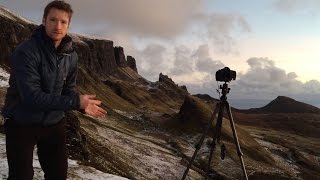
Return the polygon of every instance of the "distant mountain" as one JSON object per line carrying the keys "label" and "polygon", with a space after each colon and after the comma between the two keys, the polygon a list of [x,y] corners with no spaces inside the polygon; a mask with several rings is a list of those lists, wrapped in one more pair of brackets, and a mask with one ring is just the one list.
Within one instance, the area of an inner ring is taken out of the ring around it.
{"label": "distant mountain", "polygon": [[320,113],[320,109],[314,106],[301,102],[295,100],[291,98],[283,96],[278,96],[278,97],[265,106],[260,108],[253,108],[248,110],[251,112],[259,112],[278,113]]}
{"label": "distant mountain", "polygon": [[287,132],[307,137],[320,138],[320,109],[311,105],[301,102],[295,100],[291,98],[283,96],[279,96],[264,107],[251,109],[247,110],[234,111],[235,122],[242,125],[254,127],[259,127],[264,128],[270,130],[276,130],[280,132]]}

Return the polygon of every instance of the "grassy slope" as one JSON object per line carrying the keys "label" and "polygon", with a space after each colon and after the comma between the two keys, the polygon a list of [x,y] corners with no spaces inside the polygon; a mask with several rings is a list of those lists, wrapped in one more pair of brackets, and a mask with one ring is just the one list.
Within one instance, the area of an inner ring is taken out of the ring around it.
{"label": "grassy slope", "polygon": [[100,77],[96,77],[94,73],[90,74],[81,68],[79,68],[79,77],[77,81],[78,85],[77,87],[78,91],[82,94],[96,94],[98,99],[102,100],[103,102],[103,106],[108,110],[117,109],[123,111],[129,112],[133,112],[137,111],[137,110],[134,105],[130,103],[121,97],[116,94],[107,86],[101,81],[99,81]]}
{"label": "grassy slope", "polygon": [[[250,126],[243,126],[252,134],[259,135],[266,141],[283,146],[283,147],[288,148],[288,153],[283,156],[290,156],[294,163],[300,168],[301,172],[300,176],[304,179],[318,179],[320,176],[320,170],[319,159],[320,155],[319,151],[320,147],[320,143],[319,138],[315,138],[303,136],[297,134],[284,131],[271,130],[267,128],[256,127]],[[289,157],[284,157],[287,158]]]}

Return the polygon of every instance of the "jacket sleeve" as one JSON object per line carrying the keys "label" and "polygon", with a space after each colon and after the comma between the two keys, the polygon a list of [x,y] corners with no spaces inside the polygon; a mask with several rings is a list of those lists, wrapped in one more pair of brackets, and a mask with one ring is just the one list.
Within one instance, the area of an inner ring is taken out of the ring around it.
{"label": "jacket sleeve", "polygon": [[77,94],[76,87],[76,83],[78,72],[78,58],[77,53],[73,53],[72,56],[71,62],[66,62],[69,63],[69,67],[68,65],[65,66],[70,69],[68,74],[66,78],[64,86],[63,85],[62,95],[68,96],[73,94]]}
{"label": "jacket sleeve", "polygon": [[36,58],[34,53],[27,53],[18,49],[12,56],[12,70],[15,75],[16,79],[17,86],[21,101],[22,105],[31,109],[44,110],[42,111],[59,110],[65,111],[67,110],[80,109],[80,102],[79,95],[75,93],[68,95],[55,95],[46,93],[42,91],[41,86],[41,79],[40,75],[38,71],[39,62],[39,58]]}

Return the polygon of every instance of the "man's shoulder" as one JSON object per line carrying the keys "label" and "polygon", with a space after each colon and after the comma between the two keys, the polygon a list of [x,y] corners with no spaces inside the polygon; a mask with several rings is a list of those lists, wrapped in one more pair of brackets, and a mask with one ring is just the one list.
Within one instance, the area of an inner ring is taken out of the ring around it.
{"label": "man's shoulder", "polygon": [[20,62],[23,60],[27,60],[25,61],[29,63],[32,62],[39,62],[40,58],[39,48],[38,48],[36,43],[37,43],[34,39],[30,39],[21,43],[17,46],[12,54],[11,58],[13,62]]}
{"label": "man's shoulder", "polygon": [[36,41],[32,38],[27,40],[26,40],[21,43],[16,47],[15,52],[22,52],[27,54],[30,53],[35,52],[36,46]]}

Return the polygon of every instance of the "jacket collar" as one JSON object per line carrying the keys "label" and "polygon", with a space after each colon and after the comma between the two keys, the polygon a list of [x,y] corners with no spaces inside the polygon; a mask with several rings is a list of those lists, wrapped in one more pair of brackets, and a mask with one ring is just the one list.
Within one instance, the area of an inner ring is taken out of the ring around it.
{"label": "jacket collar", "polygon": [[57,49],[54,46],[54,44],[52,40],[47,34],[43,25],[41,25],[37,27],[32,36],[33,37],[40,41],[41,44],[47,47],[54,52],[58,54],[69,54],[74,51],[71,37],[67,35],[63,38],[60,44]]}

